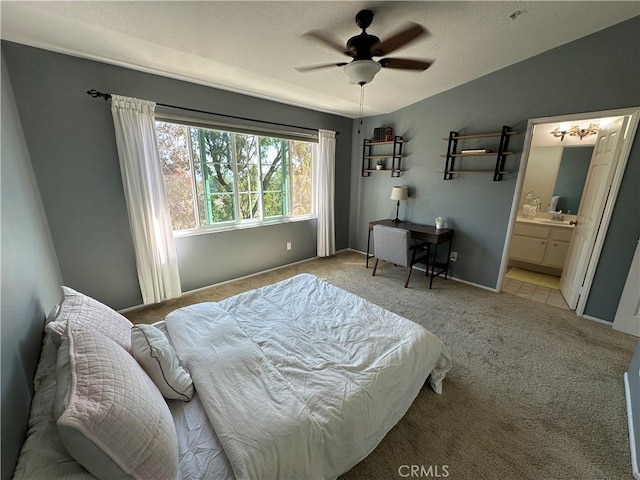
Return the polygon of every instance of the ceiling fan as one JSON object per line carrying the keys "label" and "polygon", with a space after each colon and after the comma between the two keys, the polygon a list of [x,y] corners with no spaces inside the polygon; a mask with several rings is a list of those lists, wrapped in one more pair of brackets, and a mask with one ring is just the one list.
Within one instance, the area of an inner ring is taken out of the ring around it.
{"label": "ceiling fan", "polygon": [[352,62],[345,62],[333,63],[295,68],[299,71],[303,72],[332,67],[344,67],[345,73],[349,76],[351,83],[362,86],[371,81],[381,68],[390,68],[419,71],[423,71],[430,67],[432,62],[423,60],[400,58],[382,58],[376,61],[371,58],[385,56],[401,47],[406,45],[426,33],[425,29],[420,25],[413,23],[406,28],[396,33],[382,42],[376,35],[367,34],[366,30],[371,24],[375,13],[370,10],[362,10],[355,16],[355,21],[358,27],[363,30],[360,34],[352,37],[346,42],[346,49],[320,31],[310,31],[304,35],[314,39],[352,58]]}

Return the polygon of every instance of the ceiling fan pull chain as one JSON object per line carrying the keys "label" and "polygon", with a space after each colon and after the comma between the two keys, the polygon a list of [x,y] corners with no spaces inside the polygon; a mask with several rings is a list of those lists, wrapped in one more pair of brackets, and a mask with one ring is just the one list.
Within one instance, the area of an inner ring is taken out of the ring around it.
{"label": "ceiling fan pull chain", "polygon": [[363,119],[364,99],[364,83],[361,87],[360,103],[359,110],[359,123],[358,134],[362,133],[361,132],[361,128],[363,124]]}

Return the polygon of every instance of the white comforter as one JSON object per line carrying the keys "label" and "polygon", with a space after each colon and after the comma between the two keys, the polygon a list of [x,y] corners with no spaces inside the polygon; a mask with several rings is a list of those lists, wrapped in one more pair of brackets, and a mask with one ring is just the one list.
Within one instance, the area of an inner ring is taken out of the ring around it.
{"label": "white comforter", "polygon": [[435,391],[440,392],[442,379],[450,366],[448,353],[440,340],[421,326],[307,274],[236,296],[219,303],[204,303],[176,310],[167,317],[166,323],[172,342],[190,370],[203,405],[229,460],[236,479],[279,478],[335,478],[368,455],[405,413],[427,378]]}

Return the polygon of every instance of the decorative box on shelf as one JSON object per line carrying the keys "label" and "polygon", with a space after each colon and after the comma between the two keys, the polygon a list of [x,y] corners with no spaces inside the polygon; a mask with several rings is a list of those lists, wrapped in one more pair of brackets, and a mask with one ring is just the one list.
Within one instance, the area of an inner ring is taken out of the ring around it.
{"label": "decorative box on shelf", "polygon": [[374,129],[374,133],[371,141],[376,143],[383,142],[392,142],[394,137],[393,136],[393,127],[379,127]]}

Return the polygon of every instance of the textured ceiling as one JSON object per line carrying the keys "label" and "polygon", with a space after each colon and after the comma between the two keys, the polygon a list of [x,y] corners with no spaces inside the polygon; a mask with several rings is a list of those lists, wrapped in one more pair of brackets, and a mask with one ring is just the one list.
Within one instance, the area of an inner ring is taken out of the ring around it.
{"label": "textured ceiling", "polygon": [[[420,23],[430,34],[395,52],[391,56],[428,59],[434,61],[432,68],[422,73],[383,69],[365,89],[365,115],[390,112],[568,42],[640,14],[640,1],[540,2],[486,1],[458,2],[344,2],[340,1],[234,2],[12,2],[2,1],[1,34],[3,39],[123,66],[350,117],[357,117],[359,110],[360,87],[350,84],[341,68],[302,73],[295,70],[296,66],[345,61],[349,58],[301,35],[316,29],[328,31],[340,44],[359,32],[353,17],[362,8],[374,9],[375,17],[368,31],[384,40],[408,21]],[[509,16],[516,11],[522,12],[514,20]]]}

